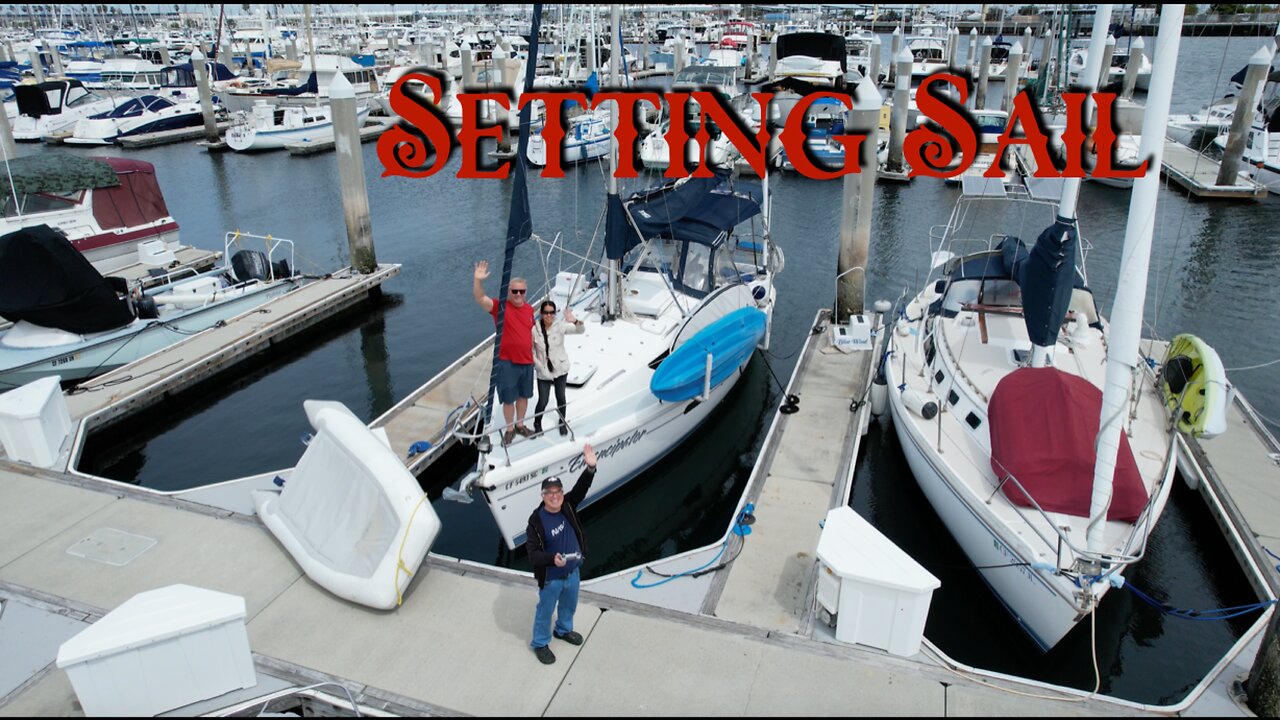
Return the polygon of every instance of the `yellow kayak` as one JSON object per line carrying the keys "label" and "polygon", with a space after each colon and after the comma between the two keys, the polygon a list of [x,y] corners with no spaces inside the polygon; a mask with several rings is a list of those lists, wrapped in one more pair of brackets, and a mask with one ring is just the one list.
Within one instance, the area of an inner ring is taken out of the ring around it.
{"label": "yellow kayak", "polygon": [[1225,432],[1229,387],[1221,360],[1215,350],[1195,335],[1181,334],[1174,337],[1167,348],[1159,380],[1159,387],[1166,405],[1175,414],[1178,430],[1199,438],[1210,438]]}

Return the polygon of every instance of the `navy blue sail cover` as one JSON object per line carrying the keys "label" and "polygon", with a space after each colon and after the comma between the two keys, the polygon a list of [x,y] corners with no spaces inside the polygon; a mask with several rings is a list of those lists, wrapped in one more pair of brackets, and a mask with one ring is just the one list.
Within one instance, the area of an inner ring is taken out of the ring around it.
{"label": "navy blue sail cover", "polygon": [[609,235],[606,244],[608,258],[617,259],[646,238],[661,238],[711,245],[723,233],[752,218],[761,211],[761,198],[758,187],[740,187],[732,191],[725,184],[726,176],[718,174],[711,178],[690,178],[681,185],[674,181],[655,188],[637,193],[626,201],[625,207],[636,227],[619,236]]}
{"label": "navy blue sail cover", "polygon": [[1072,291],[1079,279],[1075,269],[1075,259],[1078,234],[1072,221],[1058,218],[1054,224],[1043,231],[1028,254],[1020,239],[1010,238],[1002,244],[1003,263],[1021,289],[1024,321],[1031,341],[1035,346],[1048,347],[1054,344],[1069,307]]}

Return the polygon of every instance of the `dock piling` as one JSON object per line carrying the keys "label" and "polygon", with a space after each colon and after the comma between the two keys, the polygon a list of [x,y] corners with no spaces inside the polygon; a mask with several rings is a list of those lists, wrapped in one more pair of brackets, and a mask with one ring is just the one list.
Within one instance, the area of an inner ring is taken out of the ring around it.
{"label": "dock piling", "polygon": [[1122,90],[1122,98],[1127,100],[1133,97],[1139,71],[1144,52],[1145,45],[1141,37],[1135,39],[1130,48],[1130,52],[1125,71],[1125,75]]}
{"label": "dock piling", "polygon": [[953,27],[948,29],[947,36],[947,66],[949,70],[954,71],[956,67],[956,62],[958,47],[958,40],[959,34],[957,29]]}
{"label": "dock piling", "polygon": [[889,75],[887,79],[888,83],[896,86],[896,74],[897,70],[895,66],[900,53],[903,48],[902,26],[894,27],[891,42],[891,60],[888,71]]}
{"label": "dock piling", "polygon": [[51,67],[54,77],[65,77],[65,72],[60,53],[54,44],[50,42]]}
{"label": "dock piling", "polygon": [[967,52],[967,66],[970,77],[976,77],[977,70],[976,68],[978,48],[978,34],[976,28],[971,28],[969,35],[969,42]]}
{"label": "dock piling", "polygon": [[365,275],[375,272],[377,268],[359,132],[355,94],[350,82],[339,72],[330,85],[330,101],[344,215],[346,224],[352,268],[355,272]]}
{"label": "dock piling", "polygon": [[191,57],[192,68],[196,79],[206,138],[209,143],[218,143],[220,139],[213,108],[208,71],[206,65],[206,59],[202,52],[197,48],[193,53]]}
{"label": "dock piling", "polygon": [[158,50],[160,57],[162,67],[171,67],[172,62],[168,47],[164,44],[160,44]]}
{"label": "dock piling", "polygon": [[39,51],[32,49],[29,53],[29,57],[33,72],[35,76],[37,83],[42,83],[46,81],[44,69]]}
{"label": "dock piling", "polygon": [[982,40],[979,53],[978,82],[974,103],[974,110],[983,110],[986,106],[986,102],[990,71],[990,65],[993,43],[989,36],[985,36]]}
{"label": "dock piling", "polygon": [[1052,56],[1053,40],[1053,34],[1050,27],[1046,26],[1040,38],[1041,43],[1039,63],[1037,69],[1037,79],[1046,78],[1041,84],[1043,89],[1042,92],[1047,92],[1048,86],[1046,74],[1049,72],[1049,64]]}
{"label": "dock piling", "polygon": [[869,55],[868,76],[871,81],[878,85],[879,81],[879,72],[881,65],[881,54],[882,42],[878,36],[874,36],[870,44]]}
{"label": "dock piling", "polygon": [[1257,94],[1263,80],[1269,71],[1271,55],[1267,48],[1261,46],[1249,60],[1243,85],[1239,93],[1222,160],[1216,181],[1217,185],[1235,185],[1240,167],[1246,141],[1253,118]]}
{"label": "dock piling", "polygon": [[1114,55],[1116,40],[1114,36],[1109,34],[1106,39],[1103,49],[1102,64],[1095,87],[1100,90],[1106,87],[1108,82],[1112,59]]}
{"label": "dock piling", "polygon": [[460,53],[461,57],[461,87],[463,91],[468,91],[474,84],[473,64],[472,51],[470,48],[463,48]]}
{"label": "dock piling", "polygon": [[895,58],[896,79],[890,125],[891,132],[886,171],[893,174],[905,174],[906,170],[903,151],[909,110],[912,54],[903,48]]}
{"label": "dock piling", "polygon": [[[847,126],[852,134],[865,136],[859,147],[858,166],[861,171],[844,175],[838,270],[835,322],[846,321],[849,316],[863,313],[865,301],[865,270],[868,261],[877,161],[876,143],[882,99],[873,79],[865,76],[857,86],[853,106],[848,113]],[[846,163],[853,162],[853,158],[846,157]]]}
{"label": "dock piling", "polygon": [[11,126],[6,113],[0,112],[0,152],[2,152],[4,161],[11,160],[17,157],[17,151]]}
{"label": "dock piling", "polygon": [[1015,41],[1009,53],[1006,69],[1005,86],[1005,92],[1001,108],[1006,111],[1012,113],[1015,98],[1018,92],[1022,71],[1023,46],[1020,41]]}

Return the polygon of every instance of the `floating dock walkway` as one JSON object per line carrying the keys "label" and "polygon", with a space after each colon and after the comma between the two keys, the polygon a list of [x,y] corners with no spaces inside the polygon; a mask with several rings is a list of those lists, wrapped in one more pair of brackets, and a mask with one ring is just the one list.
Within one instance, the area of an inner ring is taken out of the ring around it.
{"label": "floating dock walkway", "polygon": [[381,264],[376,272],[366,275],[356,274],[348,268],[300,287],[263,305],[109,373],[88,380],[67,396],[67,403],[73,423],[81,423],[80,433],[113,423],[132,413],[153,405],[166,397],[232,366],[261,350],[320,321],[365,298],[371,290],[399,272],[400,265]]}
{"label": "floating dock walkway", "polygon": [[1163,154],[1162,171],[1165,176],[1198,198],[1209,199],[1258,199],[1266,196],[1268,192],[1265,186],[1259,184],[1242,172],[1238,174],[1238,182],[1234,185],[1217,185],[1217,178],[1221,163],[1174,141],[1166,141]]}

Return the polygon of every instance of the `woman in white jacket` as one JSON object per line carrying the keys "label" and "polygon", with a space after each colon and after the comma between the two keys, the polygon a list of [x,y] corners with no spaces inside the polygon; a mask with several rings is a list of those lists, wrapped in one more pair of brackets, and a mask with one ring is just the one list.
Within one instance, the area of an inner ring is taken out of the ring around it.
{"label": "woman in white jacket", "polygon": [[554,387],[559,417],[559,431],[562,436],[569,434],[566,422],[566,389],[569,361],[564,345],[564,335],[586,331],[583,322],[576,319],[569,308],[565,308],[563,321],[556,319],[557,309],[555,303],[549,300],[542,302],[533,330],[533,355],[538,388],[538,398],[535,410],[534,432],[541,433],[543,415]]}

